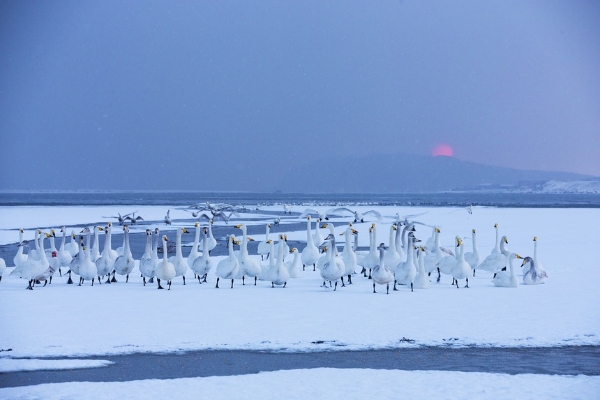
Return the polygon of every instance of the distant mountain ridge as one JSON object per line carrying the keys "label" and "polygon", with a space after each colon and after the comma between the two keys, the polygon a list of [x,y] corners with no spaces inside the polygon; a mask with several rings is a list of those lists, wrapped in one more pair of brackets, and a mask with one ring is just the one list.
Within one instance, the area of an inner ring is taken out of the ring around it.
{"label": "distant mountain ridge", "polygon": [[289,192],[322,193],[401,193],[434,192],[454,190],[473,190],[491,187],[513,186],[525,182],[542,184],[548,181],[579,181],[595,178],[590,176],[568,172],[525,170],[487,165],[464,161],[451,157],[434,157],[410,154],[390,155],[385,154],[356,157],[341,157],[337,156],[324,158],[322,163],[306,162],[287,169],[285,176],[274,189]]}

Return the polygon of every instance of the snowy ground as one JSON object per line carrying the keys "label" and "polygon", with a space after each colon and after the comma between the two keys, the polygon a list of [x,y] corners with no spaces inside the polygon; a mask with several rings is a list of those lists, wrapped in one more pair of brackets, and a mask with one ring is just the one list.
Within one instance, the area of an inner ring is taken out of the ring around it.
{"label": "snowy ground", "polygon": [[188,378],[169,380],[145,380],[125,382],[74,382],[0,389],[0,397],[15,399],[114,399],[163,398],[196,399],[200,395],[205,398],[242,399],[257,397],[264,399],[296,399],[317,398],[340,399],[375,398],[397,398],[502,399],[512,398],[527,399],[597,399],[600,392],[600,376],[557,376],[522,374],[516,375],[454,372],[319,368],[281,371],[222,377]]}
{"label": "snowy ground", "polygon": [[[532,253],[532,237],[538,235],[540,243],[540,256],[549,276],[547,284],[513,289],[493,287],[490,273],[480,272],[471,281],[469,290],[450,286],[451,277],[443,276],[440,284],[433,283],[430,289],[411,292],[404,287],[387,295],[383,286],[373,295],[370,280],[355,274],[354,285],[334,291],[319,287],[322,282],[319,273],[307,269],[299,279],[290,280],[287,289],[272,289],[269,283],[259,281],[258,286],[236,284],[232,291],[225,282],[219,290],[214,288],[215,276],[209,276],[209,284],[198,285],[189,271],[187,286],[177,277],[171,291],[157,291],[153,285],[143,287],[138,274],[132,273],[129,283],[91,286],[65,285],[66,278],[56,278],[53,285],[31,291],[24,290],[26,281],[6,276],[0,284],[0,294],[4,299],[0,312],[0,325],[7,327],[0,338],[0,348],[11,348],[10,357],[70,356],[211,349],[262,349],[296,351],[379,348],[410,345],[552,346],[586,344],[600,345],[600,311],[594,305],[600,303],[600,293],[596,286],[600,277],[599,260],[595,255],[599,240],[597,229],[600,217],[596,209],[511,209],[479,208],[471,216],[461,209],[432,208],[418,220],[441,225],[443,243],[450,244],[454,235],[468,236],[471,228],[478,228],[479,253],[486,256],[494,245],[494,222],[500,223],[501,233],[509,236],[509,248],[524,255]],[[68,207],[39,213],[33,223],[29,206],[1,210],[0,218],[9,230],[22,225],[39,226],[59,225],[58,220],[72,218]],[[420,212],[424,209],[380,208],[383,215]],[[388,242],[389,222],[379,224],[378,241]],[[357,224],[362,244],[367,245],[367,224]],[[80,222],[86,222],[82,207],[72,207]],[[424,240],[430,235],[430,228],[422,227],[416,232]],[[290,232],[290,239],[304,239],[306,232]]]}

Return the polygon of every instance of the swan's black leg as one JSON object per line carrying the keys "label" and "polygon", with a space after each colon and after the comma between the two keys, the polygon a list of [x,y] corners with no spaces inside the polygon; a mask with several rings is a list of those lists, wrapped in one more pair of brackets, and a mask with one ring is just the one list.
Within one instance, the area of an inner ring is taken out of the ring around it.
{"label": "swan's black leg", "polygon": [[126,283],[128,283],[129,274],[127,274],[126,277]]}
{"label": "swan's black leg", "polygon": [[475,277],[475,273],[476,271],[474,268],[473,273],[473,277]]}
{"label": "swan's black leg", "polygon": [[343,276],[340,278],[342,283],[342,287],[346,287],[345,286],[343,279]]}
{"label": "swan's black leg", "polygon": [[334,291],[336,291],[337,287],[337,280],[335,283]]}
{"label": "swan's black leg", "polygon": [[387,291],[386,294],[389,294],[389,283],[388,281],[386,288]]}
{"label": "swan's black leg", "polygon": [[398,291],[398,289],[396,287],[397,282],[395,279],[394,282],[393,291]]}
{"label": "swan's black leg", "polygon": [[285,288],[287,284],[287,282],[284,282],[283,288]]}
{"label": "swan's black leg", "polygon": [[372,279],[371,272],[372,271],[370,267],[369,272],[369,274],[368,279]]}
{"label": "swan's black leg", "polygon": [[351,283],[352,285],[351,274],[348,274],[348,282],[349,286]]}
{"label": "swan's black leg", "polygon": [[257,276],[255,276],[255,279],[254,286],[258,285],[257,284]]}
{"label": "swan's black leg", "polygon": [[168,284],[168,290],[170,290],[171,286],[171,282],[169,279]]}
{"label": "swan's black leg", "polygon": [[373,293],[376,293],[376,288],[375,287],[376,285],[374,281],[373,284]]}
{"label": "swan's black leg", "polygon": [[219,288],[218,284],[219,282],[219,278],[218,276],[216,283],[216,288]]}
{"label": "swan's black leg", "polygon": [[231,289],[233,289],[234,281],[234,279],[232,279],[231,282]]}
{"label": "swan's black leg", "polygon": [[243,285],[245,285],[245,276],[243,275],[242,277]]}
{"label": "swan's black leg", "polygon": [[469,288],[468,282],[468,278],[466,278],[466,283],[465,288]]}
{"label": "swan's black leg", "polygon": [[437,268],[438,274],[437,282],[439,283],[441,278],[441,273],[439,267]]}
{"label": "swan's black leg", "polygon": [[272,281],[272,288],[274,288],[274,283]]}
{"label": "swan's black leg", "polygon": [[182,275],[183,279],[183,284],[186,285],[186,280],[184,275]]}
{"label": "swan's black leg", "polygon": [[413,284],[411,281],[411,292],[413,292]]}

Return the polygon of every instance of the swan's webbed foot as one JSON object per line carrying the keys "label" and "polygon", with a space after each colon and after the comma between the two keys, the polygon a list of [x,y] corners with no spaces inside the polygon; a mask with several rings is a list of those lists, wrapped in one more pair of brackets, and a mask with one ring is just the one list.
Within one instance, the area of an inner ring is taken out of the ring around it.
{"label": "swan's webbed foot", "polygon": [[148,282],[149,283],[154,283],[154,277],[151,277]]}

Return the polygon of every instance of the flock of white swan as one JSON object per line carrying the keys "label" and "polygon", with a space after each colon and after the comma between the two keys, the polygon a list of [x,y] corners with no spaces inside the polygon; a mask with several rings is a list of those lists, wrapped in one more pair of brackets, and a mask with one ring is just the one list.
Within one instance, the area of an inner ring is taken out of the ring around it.
{"label": "flock of white swan", "polygon": [[[465,280],[464,287],[469,288],[469,277],[474,276],[478,270],[493,273],[492,283],[499,287],[516,287],[520,284],[515,272],[514,259],[521,259],[523,270],[522,284],[533,285],[546,283],[547,275],[538,259],[537,250],[537,237],[533,237],[533,257],[523,257],[507,250],[508,240],[506,236],[500,236],[498,224],[494,225],[496,236],[495,248],[482,260],[477,250],[476,229],[472,230],[472,251],[465,251],[465,245],[460,236],[456,236],[454,250],[440,247],[440,227],[433,227],[430,237],[421,242],[415,235],[414,222],[399,219],[390,226],[388,244],[377,245],[377,226],[373,222],[369,229],[369,251],[358,251],[358,233],[350,222],[343,233],[345,245],[339,253],[333,222],[321,222],[327,215],[308,208],[302,216],[306,218],[306,246],[300,251],[296,248],[289,248],[286,235],[278,234],[277,243],[269,238],[271,225],[266,223],[266,239],[258,244],[257,254],[249,254],[247,228],[245,224],[234,226],[241,232],[241,241],[231,234],[226,237],[228,256],[215,258],[209,252],[218,244],[212,233],[212,223],[205,226],[195,222],[195,238],[188,257],[184,257],[182,250],[182,235],[190,232],[184,227],[177,228],[175,256],[168,257],[168,243],[166,234],[161,236],[158,228],[146,230],[145,251],[139,260],[134,259],[129,242],[129,226],[123,225],[123,245],[115,250],[111,242],[112,222],[105,227],[84,228],[79,239],[73,231],[67,243],[67,228],[60,229],[62,236],[58,250],[55,243],[56,232],[37,230],[33,246],[23,239],[24,229],[20,230],[18,250],[13,260],[15,268],[9,275],[26,279],[30,290],[37,284],[52,283],[52,277],[57,271],[62,277],[62,268],[68,268],[68,284],[73,284],[72,274],[79,276],[79,286],[86,281],[113,284],[119,274],[127,282],[136,265],[143,279],[143,285],[156,281],[158,289],[163,289],[161,282],[170,290],[172,282],[176,277],[181,277],[185,286],[186,273],[191,270],[199,283],[206,283],[210,272],[215,271],[217,289],[221,280],[230,282],[233,289],[236,278],[245,284],[246,279],[269,282],[273,286],[286,287],[290,279],[301,277],[303,271],[319,271],[323,282],[322,286],[336,291],[340,282],[342,287],[352,283],[352,278],[359,270],[364,278],[372,279],[373,293],[378,285],[384,285],[389,295],[390,283],[396,291],[401,285],[412,290],[429,288],[432,279],[439,282],[443,274],[452,277],[452,284],[459,288],[459,281]],[[368,213],[355,213],[353,222],[361,222]],[[0,282],[6,269],[6,262],[0,258]],[[316,214],[314,234],[310,214]],[[106,237],[100,250],[100,232]],[[320,229],[327,229],[329,233],[324,239]],[[50,240],[50,248],[45,247],[45,239]],[[90,245],[92,235],[95,241]],[[234,244],[240,247],[234,251]]]}

